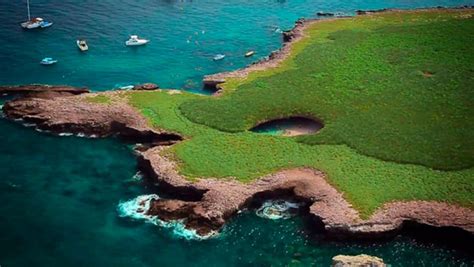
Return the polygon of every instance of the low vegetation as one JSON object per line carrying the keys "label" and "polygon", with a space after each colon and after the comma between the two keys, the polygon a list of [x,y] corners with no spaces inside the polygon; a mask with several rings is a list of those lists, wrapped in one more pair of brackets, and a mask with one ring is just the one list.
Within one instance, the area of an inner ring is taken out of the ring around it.
{"label": "low vegetation", "polygon": [[94,96],[89,96],[85,98],[85,100],[91,103],[106,104],[107,104],[111,103],[111,99],[108,96],[104,95],[96,95]]}
{"label": "low vegetation", "polygon": [[[474,46],[474,10],[432,10],[434,11],[395,12],[315,23],[306,31],[308,37],[296,44],[290,57],[278,68],[253,73],[244,80],[235,79],[227,82],[223,96],[210,97],[187,94],[171,95],[164,92],[134,92],[129,95],[130,103],[142,111],[154,126],[187,136],[186,140],[170,148],[165,152],[179,162],[180,172],[191,179],[199,177],[234,178],[245,182],[281,169],[297,167],[310,167],[322,170],[328,175],[328,181],[341,191],[363,216],[368,216],[385,202],[400,200],[435,200],[461,204],[470,207],[474,207],[474,124],[469,121],[474,115]],[[326,126],[316,134],[293,138],[252,133],[249,129],[266,120],[292,116],[305,116],[319,118]]]}

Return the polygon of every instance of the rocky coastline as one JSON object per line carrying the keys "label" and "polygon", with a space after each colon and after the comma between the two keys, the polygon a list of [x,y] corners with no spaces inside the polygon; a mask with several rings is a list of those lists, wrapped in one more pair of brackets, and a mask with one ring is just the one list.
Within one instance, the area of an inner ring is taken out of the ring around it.
{"label": "rocky coastline", "polygon": [[[75,90],[46,89],[42,87],[41,94],[55,92],[51,95],[32,95],[7,102],[3,107],[3,112],[7,118],[33,123],[40,129],[58,133],[65,132],[99,137],[118,136],[135,143],[144,143],[138,151],[138,167],[153,183],[157,183],[171,198],[153,200],[146,214],[156,216],[165,221],[182,219],[186,227],[204,236],[219,230],[238,212],[264,200],[286,198],[303,202],[307,208],[307,215],[314,220],[313,226],[320,228],[330,237],[341,239],[373,239],[391,237],[401,232],[409,225],[418,225],[427,226],[436,231],[455,231],[474,244],[474,213],[471,209],[451,204],[431,201],[412,201],[388,203],[381,207],[369,218],[363,220],[341,193],[328,183],[324,173],[317,170],[306,168],[283,170],[262,177],[250,183],[241,183],[232,179],[219,179],[207,177],[191,181],[179,174],[177,163],[163,155],[164,146],[171,145],[184,139],[178,134],[150,127],[145,118],[121,97],[122,92],[111,92],[99,93],[115,99],[112,104],[94,103],[85,99],[92,94]],[[221,86],[228,78],[245,77],[250,72],[278,66],[289,54],[293,43],[304,38],[304,29],[319,20],[299,20],[294,29],[284,34],[285,42],[280,51],[272,53],[269,57],[246,68],[235,71],[206,76],[203,82],[207,86],[221,90]],[[4,89],[4,93],[39,93],[33,86],[25,86],[14,89]]]}
{"label": "rocky coastline", "polygon": [[97,94],[83,93],[79,95],[59,95],[49,96],[48,91],[43,91],[40,96],[28,94],[23,97],[6,102],[3,107],[3,112],[7,118],[15,120],[21,120],[28,123],[33,123],[39,129],[59,134],[64,133],[80,134],[85,136],[100,137],[117,136],[135,143],[147,143],[156,145],[161,144],[169,144],[170,142],[182,140],[181,136],[168,132],[149,127],[145,118],[137,111],[125,103],[120,97],[121,91],[101,93],[117,100],[112,104],[105,104],[89,102],[86,98]]}
{"label": "rocky coastline", "polygon": [[69,96],[82,94],[86,93],[90,93],[90,89],[83,87],[75,87],[63,85],[50,85],[32,84],[30,85],[22,85],[4,86],[0,86],[0,95],[20,95],[23,97],[48,98],[52,98],[62,96]]}
{"label": "rocky coastline", "polygon": [[[276,67],[291,54],[292,45],[305,37],[305,29],[316,23],[337,20],[354,18],[350,16],[326,12],[318,12],[315,14],[326,19],[306,19],[302,18],[297,20],[294,26],[291,30],[285,31],[282,34],[283,43],[281,48],[270,53],[270,55],[243,68],[232,71],[217,73],[204,76],[203,81],[203,85],[205,88],[215,91],[214,95],[218,96],[222,93],[223,89],[222,85],[229,79],[236,78],[243,78],[247,77],[249,73],[256,71],[260,71]],[[377,9],[375,10],[355,10],[355,16],[361,16],[370,15],[387,12],[406,12],[406,10],[398,9]],[[465,6],[453,7],[444,7],[440,6],[431,8],[424,8],[414,9],[410,11],[421,12],[436,9],[446,10],[467,9],[472,9],[474,6],[464,5]]]}
{"label": "rocky coastline", "polygon": [[[142,115],[125,103],[118,100],[111,104],[99,104],[86,101],[87,94],[74,96],[58,97],[49,99],[30,97],[13,100],[6,103],[3,108],[6,118],[19,119],[36,124],[38,128],[56,133],[69,132],[103,137],[117,135],[133,142],[145,144],[138,151],[139,169],[154,183],[158,183],[160,188],[173,198],[153,200],[146,214],[156,216],[165,221],[182,219],[188,229],[195,229],[197,233],[204,236],[221,229],[229,219],[239,211],[251,207],[253,203],[271,199],[293,199],[304,203],[308,214],[315,222],[314,226],[323,225],[322,230],[330,237],[341,239],[372,239],[390,237],[402,231],[406,223],[426,225],[439,229],[457,229],[473,240],[474,226],[474,212],[470,209],[444,203],[428,201],[414,201],[389,203],[382,207],[368,219],[361,219],[357,211],[345,200],[344,196],[328,183],[324,173],[313,169],[303,168],[280,171],[260,178],[250,183],[243,183],[230,179],[219,179],[208,177],[191,181],[179,174],[176,163],[163,155],[164,145],[169,145],[184,139],[177,134],[150,128]],[[121,92],[108,92],[108,96],[120,99]]]}
{"label": "rocky coastline", "polygon": [[[263,70],[276,67],[290,55],[292,44],[300,40],[305,36],[304,32],[307,27],[313,23],[322,21],[318,19],[300,19],[295,22],[294,27],[290,30],[282,32],[283,43],[282,47],[279,49],[270,53],[270,55],[243,68],[232,71],[208,75],[204,76],[203,81],[204,87],[216,91],[215,95],[219,95],[222,91],[222,84],[226,82],[230,78],[244,78],[251,72]],[[343,19],[343,17],[337,17],[337,19]]]}

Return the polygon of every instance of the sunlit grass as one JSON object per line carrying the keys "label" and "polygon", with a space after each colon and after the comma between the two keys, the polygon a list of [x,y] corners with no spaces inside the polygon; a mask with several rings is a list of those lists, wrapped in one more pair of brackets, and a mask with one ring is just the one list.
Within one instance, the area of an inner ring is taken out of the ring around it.
{"label": "sunlit grass", "polygon": [[[245,182],[282,169],[298,167],[309,167],[325,171],[329,180],[365,217],[386,202],[401,200],[434,200],[460,204],[469,207],[474,207],[474,124],[469,122],[474,116],[474,65],[474,26],[473,11],[439,11],[428,12],[391,13],[318,23],[308,30],[309,37],[293,46],[293,55],[278,68],[254,73],[244,80],[234,79],[225,84],[224,96],[210,97],[188,94],[170,95],[164,92],[134,92],[129,94],[129,101],[145,115],[153,126],[182,134],[187,139],[164,152],[178,162],[181,173],[190,179],[203,177],[232,178]],[[292,115],[306,115],[320,118],[326,125],[317,135],[291,138],[256,134],[247,130],[263,120]]]}

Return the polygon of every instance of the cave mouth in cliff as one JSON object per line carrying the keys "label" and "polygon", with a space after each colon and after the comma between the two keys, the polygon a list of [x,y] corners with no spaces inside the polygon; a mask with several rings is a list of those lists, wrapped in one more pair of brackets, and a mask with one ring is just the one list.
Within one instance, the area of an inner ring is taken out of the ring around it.
{"label": "cave mouth in cliff", "polygon": [[316,133],[325,126],[319,121],[311,118],[299,116],[291,116],[293,117],[281,118],[277,119],[269,120],[265,122],[261,123],[250,129],[250,131],[257,133],[276,135],[287,136],[292,136],[307,135]]}

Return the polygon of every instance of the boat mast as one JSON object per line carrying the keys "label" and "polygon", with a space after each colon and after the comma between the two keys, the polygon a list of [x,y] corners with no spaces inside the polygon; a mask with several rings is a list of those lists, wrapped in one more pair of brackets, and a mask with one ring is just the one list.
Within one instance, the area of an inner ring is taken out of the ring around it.
{"label": "boat mast", "polygon": [[31,19],[30,12],[29,0],[27,0],[27,4],[28,16],[28,21],[32,20]]}

